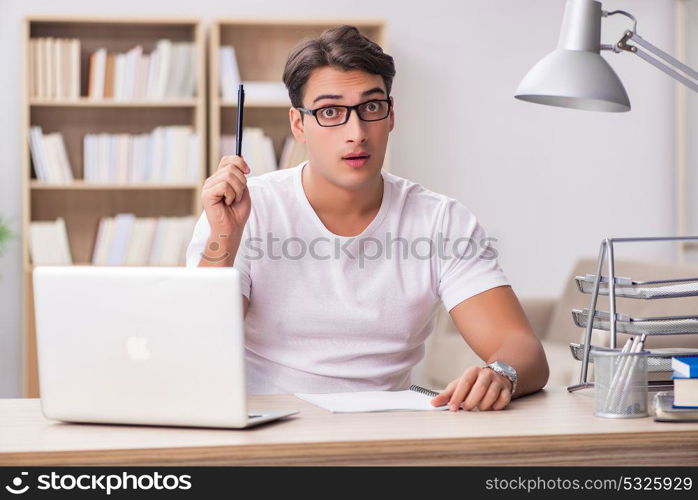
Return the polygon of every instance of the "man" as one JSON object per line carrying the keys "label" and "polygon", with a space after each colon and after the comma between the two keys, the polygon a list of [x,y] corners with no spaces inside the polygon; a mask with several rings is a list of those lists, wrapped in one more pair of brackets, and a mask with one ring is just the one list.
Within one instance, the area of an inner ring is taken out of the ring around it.
{"label": "man", "polygon": [[249,393],[322,392],[405,389],[410,385],[410,370],[424,355],[424,342],[431,331],[437,308],[445,305],[466,342],[489,366],[471,366],[431,401],[436,406],[448,403],[451,410],[502,410],[513,398],[541,389],[549,379],[546,356],[502,270],[478,220],[462,203],[382,170],[388,137],[394,126],[395,104],[390,92],[395,71],[392,58],[352,26],[339,26],[297,46],[288,59],[283,78],[293,105],[288,114],[293,135],[306,146],[308,161],[297,166],[246,179],[250,170],[243,158],[236,156],[223,157],[216,172],[205,181],[202,194],[203,210],[187,252],[187,266],[232,266],[240,270],[245,318],[247,380]]}

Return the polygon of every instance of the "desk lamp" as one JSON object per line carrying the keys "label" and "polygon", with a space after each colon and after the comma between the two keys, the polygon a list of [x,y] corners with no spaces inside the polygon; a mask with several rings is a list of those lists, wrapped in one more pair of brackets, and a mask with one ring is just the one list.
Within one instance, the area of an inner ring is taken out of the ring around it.
{"label": "desk lamp", "polygon": [[[621,81],[610,65],[600,54],[601,50],[618,53],[625,52],[635,54],[698,93],[698,72],[689,67],[653,45],[637,34],[637,21],[633,15],[621,10],[603,11],[601,2],[590,0],[567,0],[557,49],[543,58],[526,74],[516,91],[515,97],[524,101],[560,107],[594,111],[621,112],[630,110],[629,98]],[[616,14],[624,15],[633,21],[633,29],[625,31],[622,38],[615,45],[601,44],[601,19]],[[633,41],[638,45],[631,45],[629,41]]]}

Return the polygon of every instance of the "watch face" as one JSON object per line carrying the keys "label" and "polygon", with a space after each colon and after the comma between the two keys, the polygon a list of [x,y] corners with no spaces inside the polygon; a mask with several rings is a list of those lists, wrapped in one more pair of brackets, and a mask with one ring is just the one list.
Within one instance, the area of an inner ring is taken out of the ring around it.
{"label": "watch face", "polygon": [[501,369],[508,375],[512,377],[516,377],[516,373],[514,369],[507,364],[500,361],[497,361],[493,364],[495,364]]}

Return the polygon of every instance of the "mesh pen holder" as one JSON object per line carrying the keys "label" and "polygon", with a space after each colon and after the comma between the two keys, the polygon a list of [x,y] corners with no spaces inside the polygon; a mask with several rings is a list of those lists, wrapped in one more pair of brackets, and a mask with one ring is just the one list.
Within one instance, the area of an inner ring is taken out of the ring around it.
{"label": "mesh pen holder", "polygon": [[648,357],[651,353],[647,350],[634,353],[623,353],[617,350],[599,350],[592,353],[594,360],[595,416],[609,418],[631,418],[648,416]]}

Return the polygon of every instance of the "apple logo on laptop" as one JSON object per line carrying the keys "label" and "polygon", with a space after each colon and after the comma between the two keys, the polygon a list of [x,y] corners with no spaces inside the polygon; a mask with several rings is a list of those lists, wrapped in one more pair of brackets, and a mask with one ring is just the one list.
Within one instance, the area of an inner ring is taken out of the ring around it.
{"label": "apple logo on laptop", "polygon": [[150,352],[147,343],[147,337],[139,336],[131,336],[126,339],[126,345],[129,358],[135,361],[144,361],[150,359]]}

